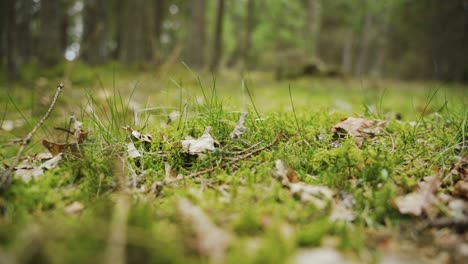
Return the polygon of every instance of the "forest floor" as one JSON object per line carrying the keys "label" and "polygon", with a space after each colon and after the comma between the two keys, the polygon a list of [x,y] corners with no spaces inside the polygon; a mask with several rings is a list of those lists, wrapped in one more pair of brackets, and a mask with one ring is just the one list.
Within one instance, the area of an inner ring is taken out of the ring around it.
{"label": "forest floor", "polygon": [[[467,87],[437,83],[415,83],[392,81],[302,78],[277,82],[267,73],[252,73],[241,77],[238,73],[224,72],[215,78],[209,75],[197,76],[186,69],[153,71],[112,67],[90,68],[76,65],[67,67],[62,78],[47,76],[20,83],[1,96],[2,114],[0,136],[1,143],[2,173],[13,170],[12,182],[0,193],[0,263],[342,263],[461,263],[468,258],[468,222]],[[18,164],[14,161],[20,144],[16,139],[25,137],[39,121],[53,102],[54,89],[62,80],[64,87],[50,116],[27,145]]]}

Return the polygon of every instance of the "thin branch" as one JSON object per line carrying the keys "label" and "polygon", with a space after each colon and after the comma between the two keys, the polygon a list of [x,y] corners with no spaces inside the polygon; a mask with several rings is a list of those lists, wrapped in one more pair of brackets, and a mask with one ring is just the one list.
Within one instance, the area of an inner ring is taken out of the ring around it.
{"label": "thin branch", "polygon": [[39,122],[35,126],[20,142],[20,146],[14,161],[11,165],[7,170],[2,173],[0,180],[0,189],[4,189],[11,183],[11,179],[14,169],[19,163],[23,153],[26,147],[30,142],[32,138],[39,128],[43,125],[50,115],[54,108],[59,96],[61,92],[64,87],[64,83],[60,83],[57,87],[56,92],[49,108],[45,114]]}
{"label": "thin branch", "polygon": [[243,160],[253,156],[258,153],[265,150],[270,148],[274,145],[278,143],[282,135],[280,132],[274,139],[271,143],[263,147],[254,150],[245,154],[237,156],[228,162],[196,172],[190,174],[182,178],[167,181],[165,180],[159,181],[154,183],[151,189],[151,192],[156,194],[156,196],[161,192],[164,186],[184,180],[195,178],[205,174],[210,173],[219,169],[225,168],[235,164]]}

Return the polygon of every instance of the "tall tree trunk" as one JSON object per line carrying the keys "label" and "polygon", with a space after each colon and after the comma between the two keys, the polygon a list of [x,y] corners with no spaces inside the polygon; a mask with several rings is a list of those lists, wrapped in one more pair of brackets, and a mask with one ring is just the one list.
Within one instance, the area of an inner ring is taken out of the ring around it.
{"label": "tall tree trunk", "polygon": [[18,16],[20,16],[17,20],[17,47],[18,63],[22,64],[30,62],[33,52],[32,50],[34,46],[33,45],[34,40],[33,37],[33,33],[31,29],[34,18],[34,7],[35,5],[34,0],[20,0],[22,1],[17,1],[18,5],[17,9]]}
{"label": "tall tree trunk", "polygon": [[242,61],[243,67],[244,69],[248,69],[251,67],[252,51],[251,52],[252,46],[252,35],[254,30],[255,24],[255,4],[254,0],[248,0],[247,3],[247,10],[246,25],[244,43],[242,51]]}
{"label": "tall tree trunk", "polygon": [[212,58],[210,66],[210,70],[213,72],[217,72],[222,55],[223,27],[224,14],[225,6],[225,0],[218,0],[218,4],[216,20],[214,33],[213,40],[213,51]]}
{"label": "tall tree trunk", "polygon": [[121,32],[121,41],[119,49],[119,59],[126,63],[130,63],[134,64],[139,63],[143,63],[147,59],[151,59],[148,55],[152,45],[148,45],[149,40],[153,32],[148,32],[148,15],[152,11],[147,9],[147,4],[152,2],[141,0],[123,1],[123,13],[122,17],[116,19],[122,19],[125,21],[122,25]]}
{"label": "tall tree trunk", "polygon": [[16,53],[16,42],[15,44],[16,36],[16,15],[15,0],[6,0],[6,10],[7,14],[6,27],[7,31],[6,34],[7,56],[7,77],[10,82],[16,80],[17,76]]}
{"label": "tall tree trunk", "polygon": [[390,25],[390,12],[392,11],[387,8],[384,10],[383,21],[381,21],[380,28],[379,38],[377,40],[377,46],[376,57],[374,65],[370,73],[373,77],[381,78],[383,69],[385,63],[388,47],[388,37]]}
{"label": "tall tree trunk", "polygon": [[369,10],[365,17],[364,25],[362,33],[359,52],[356,64],[355,73],[355,75],[360,75],[365,74],[367,73],[367,69],[366,69],[368,61],[369,50],[370,44],[372,38],[373,20],[373,15],[372,15]]}
{"label": "tall tree trunk", "polygon": [[153,51],[153,63],[157,64],[161,64],[162,57],[160,47],[160,43],[163,26],[163,23],[165,18],[167,6],[167,1],[165,0],[156,0],[155,7],[154,28],[154,32],[152,41]]}
{"label": "tall tree trunk", "polygon": [[342,58],[342,70],[345,74],[349,74],[352,73],[352,64],[353,48],[354,36],[354,32],[352,28],[350,28],[346,30],[345,37],[343,45]]}
{"label": "tall tree trunk", "polygon": [[6,43],[5,45],[6,39],[6,17],[7,19],[6,10],[7,9],[5,3],[7,1],[0,1],[0,66],[4,66],[4,58],[6,53]]}
{"label": "tall tree trunk", "polygon": [[109,33],[108,12],[108,8],[104,2],[99,0],[86,0],[83,13],[84,27],[81,50],[83,59],[88,63],[93,65],[105,63],[108,57],[107,44],[109,40],[108,31]]}
{"label": "tall tree trunk", "polygon": [[62,60],[64,51],[63,48],[63,37],[60,35],[64,32],[61,28],[62,16],[66,15],[66,11],[61,8],[61,0],[44,0],[39,3],[41,4],[39,13],[40,19],[39,49],[38,56],[39,64],[43,66],[53,66]]}
{"label": "tall tree trunk", "polygon": [[321,5],[320,0],[306,0],[306,40],[305,38],[306,45],[306,51],[308,56],[312,57],[316,57],[316,52],[319,35],[320,28],[321,24]]}
{"label": "tall tree trunk", "polygon": [[206,40],[205,25],[205,20],[206,4],[205,0],[191,0],[191,10],[190,33],[188,34],[187,45],[185,52],[185,57],[188,64],[191,67],[198,69],[202,68],[205,64],[205,44]]}

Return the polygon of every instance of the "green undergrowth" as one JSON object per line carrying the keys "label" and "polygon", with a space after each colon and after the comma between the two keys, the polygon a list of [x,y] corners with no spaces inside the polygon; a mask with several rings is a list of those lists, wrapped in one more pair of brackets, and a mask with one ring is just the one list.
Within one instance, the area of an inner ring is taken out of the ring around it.
{"label": "green undergrowth", "polygon": [[[429,100],[434,91],[420,90],[409,92],[410,96],[401,93],[402,88],[385,92],[357,87],[348,89],[349,97],[342,95],[339,88],[322,88],[341,83],[331,80],[298,80],[290,88],[269,89],[268,84],[257,87],[253,81],[232,92],[228,75],[222,80],[206,85],[199,81],[168,80],[165,88],[157,89],[152,102],[148,82],[141,84],[144,90],[128,89],[120,95],[118,87],[109,88],[110,96],[103,99],[96,95],[100,88],[85,90],[79,110],[74,112],[89,133],[81,148],[81,157],[63,159],[58,168],[47,171],[38,179],[26,183],[16,178],[9,188],[3,191],[0,198],[0,242],[2,257],[22,263],[38,262],[51,263],[101,263],[108,260],[113,245],[109,238],[123,227],[115,227],[120,196],[127,197],[130,204],[124,224],[124,252],[128,261],[134,263],[207,263],[209,253],[199,251],[191,226],[180,215],[178,208],[179,199],[185,198],[201,208],[214,224],[233,235],[233,240],[225,254],[225,263],[286,263],[291,261],[297,249],[328,245],[367,262],[374,261],[379,250],[369,245],[365,230],[385,227],[395,229],[412,220],[399,214],[392,201],[398,195],[409,192],[424,176],[434,174],[435,169],[446,170],[467,152],[463,147],[467,125],[466,99],[455,96],[456,92],[445,89]],[[356,219],[350,223],[330,220],[331,203],[323,208],[297,200],[270,175],[276,159],[281,159],[296,172],[299,181],[312,185],[328,186],[339,197],[352,196]],[[360,149],[351,137],[338,138],[329,129],[348,116],[388,120],[386,133],[379,135],[374,142],[366,141]],[[215,150],[197,157],[182,151],[181,140],[188,135],[198,138],[208,125],[212,127],[210,133],[217,142]],[[149,146],[139,142],[134,143],[143,157],[133,159],[127,157],[126,147],[131,138],[122,127],[127,125],[142,133],[152,134],[153,140]],[[210,168],[219,167],[196,178],[187,178],[166,186],[156,196],[153,183],[164,180],[166,164],[183,177]],[[279,134],[279,142],[227,167],[221,165],[234,159],[251,146],[267,147]],[[231,139],[229,135],[243,111],[248,112],[245,124],[247,131],[238,139]],[[130,103],[142,94],[148,94],[150,98],[140,103],[143,109],[161,105],[168,108],[140,111],[137,121]],[[332,107],[334,99],[326,95],[327,91],[341,100],[348,97],[351,110],[341,106]],[[67,206],[77,201],[85,207],[80,213],[71,215],[65,213]],[[51,121],[66,127],[67,117],[57,116]],[[49,126],[47,136],[64,139]],[[2,153],[4,159],[11,158],[14,152],[5,148]],[[36,144],[28,152],[41,151],[40,145]],[[168,117],[172,111],[177,111],[176,119]],[[164,96],[167,104],[157,105]],[[3,139],[11,139],[11,134],[4,133]],[[21,102],[16,102],[20,108],[28,108]],[[102,87],[112,87],[105,80]]]}

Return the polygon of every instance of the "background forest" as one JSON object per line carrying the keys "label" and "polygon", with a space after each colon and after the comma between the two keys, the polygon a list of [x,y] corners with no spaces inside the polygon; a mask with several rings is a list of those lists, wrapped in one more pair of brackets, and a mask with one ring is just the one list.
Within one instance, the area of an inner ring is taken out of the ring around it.
{"label": "background forest", "polygon": [[343,0],[326,1],[316,0],[234,0],[136,0],[132,1],[114,0],[5,0],[0,2],[0,60],[3,73],[0,80],[28,78],[35,69],[60,65],[66,60],[76,60],[92,65],[118,61],[126,65],[135,64],[151,67],[184,62],[192,69],[214,71],[220,68],[233,68],[237,70],[255,70],[276,71],[281,68],[288,68],[299,60],[302,64],[311,63],[348,75],[411,79],[424,79],[460,82],[468,82],[468,0],[394,0],[390,1],[362,0],[351,1]]}

